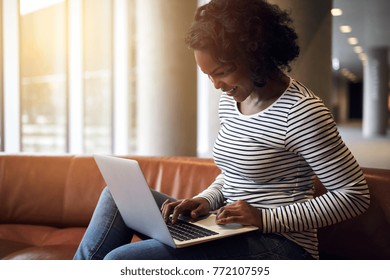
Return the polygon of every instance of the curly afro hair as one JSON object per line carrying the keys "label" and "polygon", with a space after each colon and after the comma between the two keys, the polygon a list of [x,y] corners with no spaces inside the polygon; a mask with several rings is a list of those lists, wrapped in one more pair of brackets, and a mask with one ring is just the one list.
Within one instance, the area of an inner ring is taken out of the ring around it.
{"label": "curly afro hair", "polygon": [[242,64],[249,68],[254,85],[260,87],[265,85],[267,81],[277,69],[291,71],[290,63],[299,55],[298,37],[292,26],[292,20],[288,12],[281,10],[278,6],[270,4],[264,0],[212,0],[211,2],[202,6],[197,9],[192,25],[186,34],[185,41],[189,48],[210,51],[214,58],[221,64]]}

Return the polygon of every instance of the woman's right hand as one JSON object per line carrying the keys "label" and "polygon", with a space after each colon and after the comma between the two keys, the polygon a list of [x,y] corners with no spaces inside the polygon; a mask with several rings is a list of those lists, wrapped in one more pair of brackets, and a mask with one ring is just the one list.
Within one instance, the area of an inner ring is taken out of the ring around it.
{"label": "woman's right hand", "polygon": [[199,216],[208,214],[211,208],[209,203],[206,199],[198,197],[199,198],[185,199],[176,201],[172,201],[168,199],[164,202],[161,208],[162,214],[165,221],[167,223],[171,214],[172,214],[172,223],[176,223],[177,220],[180,214],[188,215],[192,218],[198,218]]}

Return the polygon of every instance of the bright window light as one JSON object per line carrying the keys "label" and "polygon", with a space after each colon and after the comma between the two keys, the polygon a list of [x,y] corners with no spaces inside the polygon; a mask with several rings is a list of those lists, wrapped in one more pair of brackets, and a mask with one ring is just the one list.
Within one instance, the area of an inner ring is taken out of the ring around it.
{"label": "bright window light", "polygon": [[337,8],[334,8],[332,9],[331,10],[331,14],[334,16],[340,16],[344,13],[343,12],[341,9]]}
{"label": "bright window light", "polygon": [[48,7],[62,2],[65,0],[20,0],[20,13],[22,16]]}
{"label": "bright window light", "polygon": [[340,31],[343,33],[348,33],[352,32],[352,27],[348,25],[344,25],[340,26]]}

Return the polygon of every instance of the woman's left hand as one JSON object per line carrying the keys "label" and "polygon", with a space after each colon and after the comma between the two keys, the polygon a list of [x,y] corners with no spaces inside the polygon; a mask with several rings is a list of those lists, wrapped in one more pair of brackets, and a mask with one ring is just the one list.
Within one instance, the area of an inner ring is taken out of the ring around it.
{"label": "woman's left hand", "polygon": [[228,224],[236,223],[244,225],[249,225],[258,227],[261,231],[262,227],[262,217],[260,209],[255,208],[244,201],[240,200],[231,204],[221,207],[217,213],[216,219],[216,223],[221,225]]}

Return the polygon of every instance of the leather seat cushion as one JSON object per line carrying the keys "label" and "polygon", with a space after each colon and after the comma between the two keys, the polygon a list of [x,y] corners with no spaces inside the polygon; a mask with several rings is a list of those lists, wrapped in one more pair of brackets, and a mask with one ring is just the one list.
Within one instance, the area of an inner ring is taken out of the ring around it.
{"label": "leather seat cushion", "polygon": [[59,260],[72,258],[85,231],[85,228],[59,228],[44,226],[12,224],[0,224],[0,246],[1,250],[0,255],[0,259],[54,259]]}

